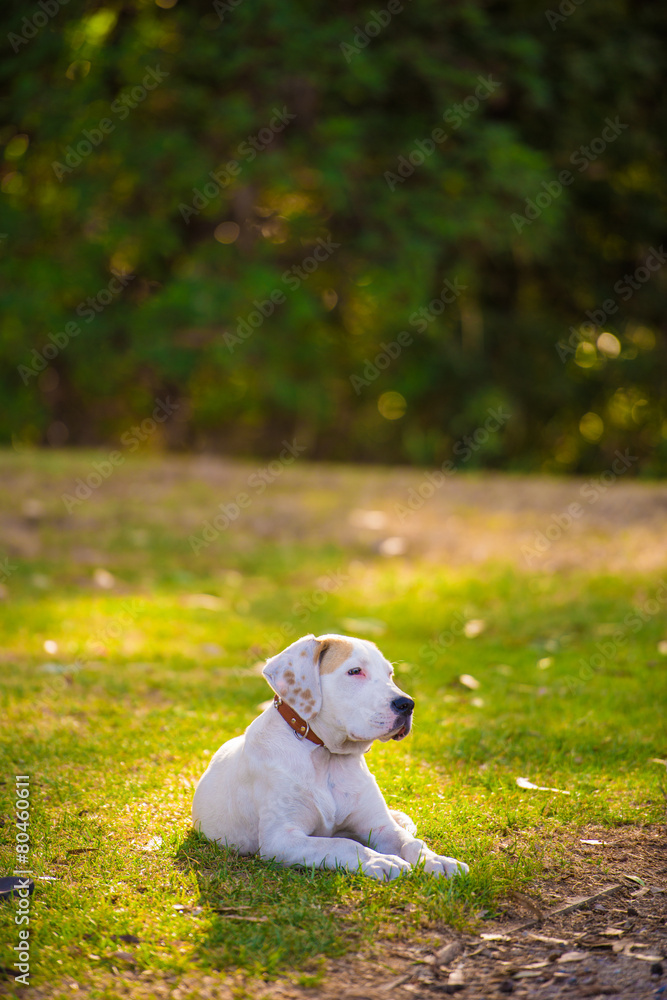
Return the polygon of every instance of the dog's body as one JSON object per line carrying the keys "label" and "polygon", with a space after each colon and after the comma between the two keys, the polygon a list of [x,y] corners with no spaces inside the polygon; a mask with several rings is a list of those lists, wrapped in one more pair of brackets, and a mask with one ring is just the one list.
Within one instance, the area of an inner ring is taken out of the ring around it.
{"label": "dog's body", "polygon": [[[452,858],[437,856],[409,831],[407,817],[390,812],[363,756],[374,740],[402,739],[409,732],[414,703],[393,684],[391,667],[372,642],[332,635],[300,639],[266,664],[263,673],[281,700],[295,711],[290,723],[271,706],[247,728],[245,735],[230,740],[217,751],[197,786],[193,804],[193,823],[207,838],[237,849],[242,854],[255,854],[287,864],[356,870],[380,879],[393,878],[420,862],[428,873],[451,876],[468,867]],[[316,736],[308,735],[311,724]]]}

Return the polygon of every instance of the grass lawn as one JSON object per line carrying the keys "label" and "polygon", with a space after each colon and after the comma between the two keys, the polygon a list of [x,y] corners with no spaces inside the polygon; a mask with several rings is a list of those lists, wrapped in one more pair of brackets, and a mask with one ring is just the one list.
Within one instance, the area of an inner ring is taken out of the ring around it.
{"label": "grass lawn", "polygon": [[[123,980],[177,983],[183,974],[239,970],[259,976],[289,974],[304,985],[317,984],[326,959],[359,950],[372,938],[421,939],[447,924],[470,928],[497,913],[508,890],[526,887],[549,866],[567,868],[566,839],[587,824],[642,826],[664,820],[663,769],[651,759],[665,757],[664,712],[667,590],[661,588],[661,566],[638,573],[631,557],[622,565],[521,566],[515,543],[489,558],[448,560],[446,550],[429,551],[429,522],[448,501],[444,494],[410,521],[406,553],[391,556],[403,534],[394,510],[419,472],[303,467],[279,476],[229,528],[195,553],[190,540],[224,503],[231,503],[255,467],[184,459],[130,458],[69,514],[61,497],[91,472],[97,454],[0,455],[0,562],[6,558],[0,615],[2,872],[14,871],[14,775],[30,775],[30,866],[37,886],[30,908],[31,983],[54,997],[72,997],[74,982],[94,997],[116,996]],[[432,848],[470,863],[470,877],[447,882],[416,873],[389,884],[331,872],[288,870],[209,845],[192,832],[189,819],[193,788],[215,748],[247,726],[271,694],[260,674],[263,658],[305,633],[341,632],[372,638],[396,665],[398,682],[417,702],[415,728],[408,741],[374,746],[367,758],[390,804],[409,813]],[[459,535],[482,521],[497,537],[507,527],[497,513],[459,500],[441,517],[458,517]],[[1,903],[0,965],[13,965],[16,903]],[[575,526],[584,546],[605,528],[591,522]],[[518,777],[570,794],[519,788]],[[484,480],[470,478],[471,487],[483,494]],[[517,532],[528,515],[516,511]]]}

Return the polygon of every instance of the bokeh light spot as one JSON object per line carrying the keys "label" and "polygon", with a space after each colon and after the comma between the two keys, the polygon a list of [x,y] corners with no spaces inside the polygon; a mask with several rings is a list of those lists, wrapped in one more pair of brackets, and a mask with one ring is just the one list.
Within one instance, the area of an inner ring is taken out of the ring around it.
{"label": "bokeh light spot", "polygon": [[588,442],[593,443],[597,442],[601,437],[604,431],[604,424],[600,416],[593,412],[588,412],[582,416],[579,425],[579,429],[581,434]]}
{"label": "bokeh light spot", "polygon": [[617,337],[609,332],[602,332],[597,340],[597,346],[600,351],[608,357],[618,357],[621,352],[621,344]]}
{"label": "bokeh light spot", "polygon": [[238,224],[231,221],[226,221],[218,225],[214,232],[214,236],[217,241],[223,244],[231,244],[236,241],[240,233],[240,228]]}
{"label": "bokeh light spot", "polygon": [[388,420],[395,420],[401,418],[405,414],[407,406],[405,398],[399,393],[395,391],[384,392],[379,398],[378,403],[378,410],[383,417]]}
{"label": "bokeh light spot", "polygon": [[592,367],[597,362],[597,352],[594,344],[586,341],[582,341],[577,346],[575,357],[575,362],[579,367],[586,368]]}
{"label": "bokeh light spot", "polygon": [[71,80],[83,79],[89,74],[91,66],[90,60],[77,60],[70,64],[70,65],[66,71],[66,77]]}
{"label": "bokeh light spot", "polygon": [[325,307],[329,312],[334,309],[338,301],[338,293],[333,289],[325,289],[322,293],[322,300]]}
{"label": "bokeh light spot", "polygon": [[7,144],[4,155],[6,160],[12,160],[19,159],[27,150],[29,143],[29,137],[25,134],[20,133],[12,137]]}

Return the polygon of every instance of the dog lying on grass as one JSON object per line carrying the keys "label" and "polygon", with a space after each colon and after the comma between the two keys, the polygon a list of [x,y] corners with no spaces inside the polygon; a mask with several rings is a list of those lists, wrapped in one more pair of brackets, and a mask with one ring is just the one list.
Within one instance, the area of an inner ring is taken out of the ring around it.
{"label": "dog lying on grass", "polygon": [[302,637],[267,662],[262,673],[276,693],[273,705],[251,723],[245,734],[231,739],[216,752],[195,790],[192,814],[194,827],[211,840],[238,850],[243,855],[255,854],[290,865],[358,871],[380,880],[393,879],[421,864],[429,874],[450,876],[468,872],[468,865],[449,857],[439,856],[414,836],[415,827],[405,814],[390,811],[363,757],[375,740],[401,740],[410,733],[414,703],[393,681],[393,668],[371,641],[337,635]]}

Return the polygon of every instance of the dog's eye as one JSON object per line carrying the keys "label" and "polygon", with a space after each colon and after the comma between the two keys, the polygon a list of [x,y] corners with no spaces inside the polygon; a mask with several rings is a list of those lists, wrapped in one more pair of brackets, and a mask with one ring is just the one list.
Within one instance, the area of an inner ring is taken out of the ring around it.
{"label": "dog's eye", "polygon": [[348,676],[356,675],[360,674],[362,671],[360,667],[356,667],[351,669],[347,671]]}

